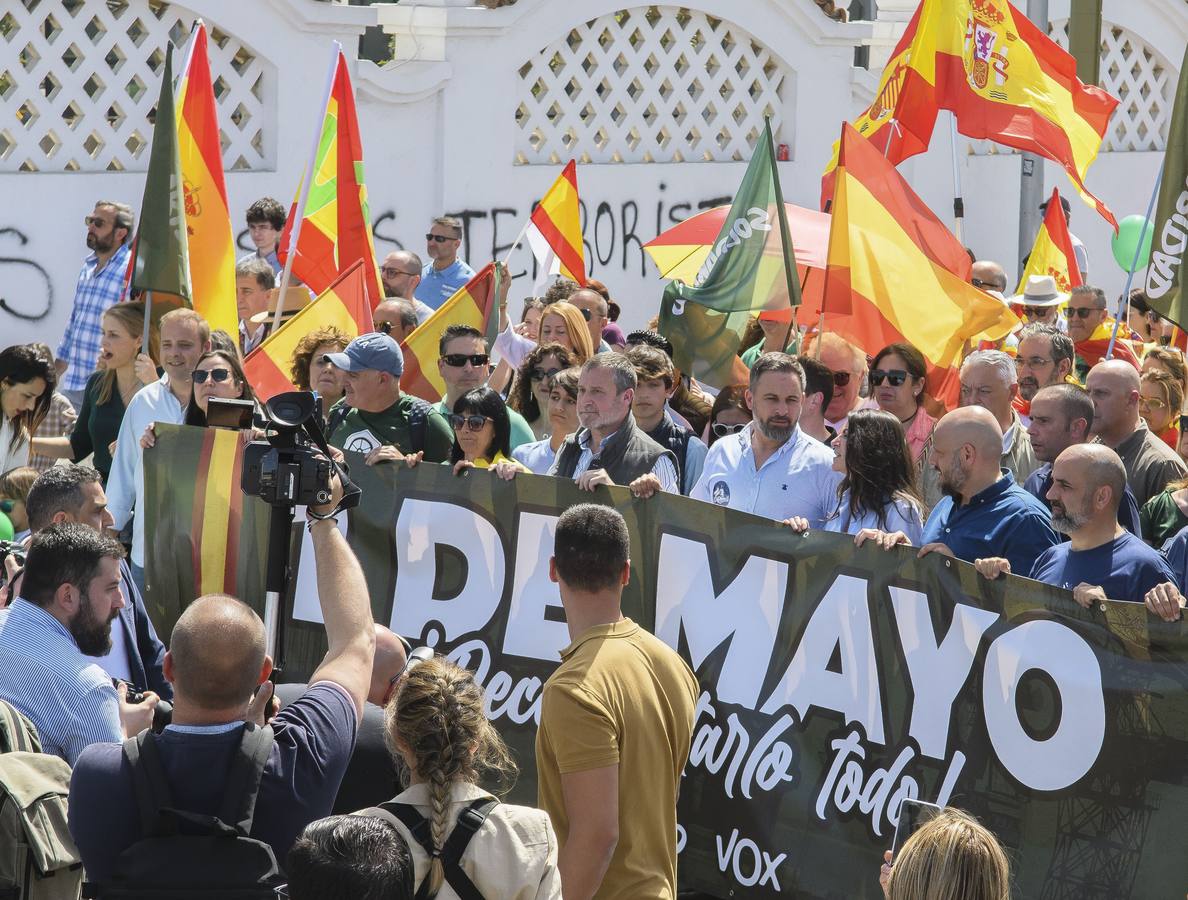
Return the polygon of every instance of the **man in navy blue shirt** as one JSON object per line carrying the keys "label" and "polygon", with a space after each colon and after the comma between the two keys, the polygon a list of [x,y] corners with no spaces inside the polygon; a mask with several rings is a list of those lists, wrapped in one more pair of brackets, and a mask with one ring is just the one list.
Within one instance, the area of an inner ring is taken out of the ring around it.
{"label": "man in navy blue shirt", "polygon": [[[1108,599],[1141,602],[1149,590],[1174,578],[1160,554],[1117,523],[1117,509],[1126,486],[1126,470],[1116,452],[1102,445],[1084,444],[1067,448],[1053,463],[1052,484],[1047,496],[1051,504],[1052,526],[1069,537],[1069,541],[1050,548],[1038,557],[1028,573],[1032,579],[1073,591],[1073,599],[1085,608]],[[984,577],[995,578],[1015,570],[1006,558],[983,558],[974,563]]]}
{"label": "man in navy blue shirt", "polygon": [[[270,844],[280,861],[306,824],[329,814],[355,742],[358,722],[370,687],[375,637],[368,590],[361,568],[332,517],[310,522],[319,596],[329,650],[313,675],[308,690],[270,721],[275,737],[259,788],[251,836]],[[225,595],[208,595],[193,602],[176,622],[163,670],[175,689],[173,720],[155,740],[176,808],[203,815],[217,815],[232,756],[236,753],[247,720],[262,724],[265,704],[271,697],[271,660],[267,654],[263,621],[246,604]],[[69,826],[90,881],[100,884],[109,879],[118,856],[143,836],[132,770],[120,743],[96,743],[84,750],[75,764],[70,785]],[[331,504],[310,511],[326,513],[341,499],[341,487],[336,476]]]}
{"label": "man in navy blue shirt", "polygon": [[[920,557],[934,552],[971,562],[985,556],[999,556],[1009,560],[1015,571],[1029,571],[1037,556],[1060,541],[1050,524],[1048,510],[1030,494],[1015,483],[1009,471],[1000,468],[1003,434],[993,414],[978,405],[956,409],[940,419],[934,431],[930,463],[938,474],[943,497],[933,509],[924,527]],[[899,544],[911,544],[903,532],[886,533],[871,529],[859,533],[856,544],[871,538],[886,549]]]}
{"label": "man in navy blue shirt", "polygon": [[[1093,403],[1087,392],[1078,385],[1065,383],[1041,388],[1031,400],[1029,432],[1034,454],[1044,464],[1026,479],[1023,487],[1050,509],[1047,494],[1052,485],[1053,461],[1068,447],[1086,443],[1093,423],[1094,411]],[[1138,505],[1128,486],[1118,506],[1117,522],[1131,533],[1141,535]]]}

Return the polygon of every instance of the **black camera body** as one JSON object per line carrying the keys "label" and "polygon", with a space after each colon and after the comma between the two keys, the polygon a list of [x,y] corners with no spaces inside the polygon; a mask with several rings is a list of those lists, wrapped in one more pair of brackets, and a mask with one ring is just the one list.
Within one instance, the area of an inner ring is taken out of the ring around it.
{"label": "black camera body", "polygon": [[244,451],[241,487],[245,494],[256,496],[271,506],[325,505],[332,497],[332,481],[336,466],[317,449],[324,440],[321,433],[321,400],[311,392],[287,392],[275,396],[265,404],[264,413],[269,429],[268,440],[249,442]]}

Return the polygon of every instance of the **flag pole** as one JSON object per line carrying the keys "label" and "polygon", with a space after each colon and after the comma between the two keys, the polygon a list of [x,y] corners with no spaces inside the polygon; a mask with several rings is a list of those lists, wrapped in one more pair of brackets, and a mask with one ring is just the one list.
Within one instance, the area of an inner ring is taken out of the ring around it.
{"label": "flag pole", "polygon": [[302,183],[298,202],[294,212],[293,226],[290,233],[285,265],[282,274],[272,326],[273,331],[279,328],[283,314],[286,292],[289,285],[301,227],[313,179],[315,175],[314,169],[321,141],[322,129],[342,48],[338,41],[333,41],[331,65],[328,70],[319,120],[316,127],[309,160]]}
{"label": "flag pole", "polygon": [[531,211],[524,224],[504,258],[503,263],[506,267],[509,265],[512,254],[518,249],[524,238],[531,223]]}
{"label": "flag pole", "polygon": [[1161,164],[1147,209],[1145,218],[1129,269],[1123,293],[1119,298],[1116,316],[1108,347],[1104,359],[1111,359],[1125,307],[1129,305],[1129,296],[1137,263],[1147,231],[1152,225],[1151,219],[1164,172],[1164,164]]}
{"label": "flag pole", "polygon": [[958,241],[963,243],[962,236],[964,212],[964,205],[957,146],[956,114],[951,112],[950,118],[951,151],[954,191],[953,207],[955,224],[954,233]]}

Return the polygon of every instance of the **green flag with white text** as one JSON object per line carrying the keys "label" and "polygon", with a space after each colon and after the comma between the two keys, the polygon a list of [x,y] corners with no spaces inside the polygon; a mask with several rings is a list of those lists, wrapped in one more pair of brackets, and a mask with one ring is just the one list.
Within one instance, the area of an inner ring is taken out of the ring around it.
{"label": "green flag with white text", "polygon": [[162,71],[162,80],[137,235],[135,240],[131,288],[168,294],[183,298],[189,305],[192,296],[180,161],[176,139],[175,118],[172,78],[172,44],[168,44]]}
{"label": "green flag with white text", "polygon": [[665,289],[660,312],[660,329],[673,343],[675,364],[681,371],[717,388],[745,380],[745,369],[737,358],[738,346],[750,316],[766,311],[785,311],[800,304],[800,290],[794,255],[776,167],[772,134],[768,122],[718,236],[693,286],[673,281]]}
{"label": "green flag with white text", "polygon": [[1180,68],[1180,78],[1167,139],[1162,180],[1153,230],[1152,252],[1147,272],[1146,293],[1151,307],[1161,315],[1173,321],[1183,329],[1188,327],[1188,300],[1185,296],[1183,266],[1188,245],[1188,49]]}

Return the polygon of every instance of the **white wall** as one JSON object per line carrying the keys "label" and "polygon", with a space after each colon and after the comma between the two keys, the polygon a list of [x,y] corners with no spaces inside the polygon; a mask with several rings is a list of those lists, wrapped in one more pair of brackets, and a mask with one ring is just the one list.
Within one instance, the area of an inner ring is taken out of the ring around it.
{"label": "white wall", "polygon": [[[496,11],[463,8],[446,1],[394,8],[414,17],[415,42],[390,9],[327,5],[309,0],[187,0],[185,9],[235,36],[276,69],[267,103],[277,164],[275,170],[227,173],[230,202],[243,243],[242,209],[263,194],[290,202],[309,150],[332,39],[340,39],[351,55],[361,29],[382,17],[397,34],[398,53],[421,57],[380,67],[364,61],[355,67],[369,194],[379,256],[400,244],[423,254],[423,233],[431,215],[461,212],[468,222],[466,254],[475,265],[507,250],[531,206],[560,170],[558,165],[514,165],[515,109],[523,93],[516,70],[575,26],[632,4],[623,0],[525,0]],[[760,39],[785,69],[779,141],[790,144],[790,160],[779,167],[786,199],[815,208],[820,174],[842,121],[869,101],[873,78],[851,68],[852,47],[875,34],[868,23],[833,23],[809,0],[701,0],[692,6]],[[0,161],[0,321],[5,341],[57,340],[69,313],[75,277],[85,252],[82,220],[98,197],[122,199],[139,208],[144,173],[15,173]],[[623,325],[636,328],[656,311],[662,285],[640,245],[705,204],[727,202],[746,168],[741,162],[582,164],[577,172],[586,212],[585,236],[590,274],[607,282],[623,309]],[[1012,268],[1017,246],[1018,157],[961,155],[966,201],[966,244]],[[1143,209],[1150,190],[1158,154],[1102,154],[1088,179],[1120,217]],[[1106,0],[1105,19],[1125,23],[1178,63],[1188,31],[1183,5],[1150,0]],[[949,217],[952,179],[947,132],[940,128],[932,151],[903,165],[902,171],[942,217]],[[1074,207],[1073,229],[1089,246],[1094,274],[1113,292],[1122,288],[1109,252],[1109,229],[1088,207]],[[0,40],[0,72],[13,67],[16,49]],[[1063,173],[1049,165],[1046,184],[1069,185]],[[513,260],[513,271],[523,272],[531,263],[523,250]],[[513,291],[513,301],[529,293],[530,282]],[[895,40],[880,23],[881,41]],[[1064,15],[1053,0],[1052,18]]]}

